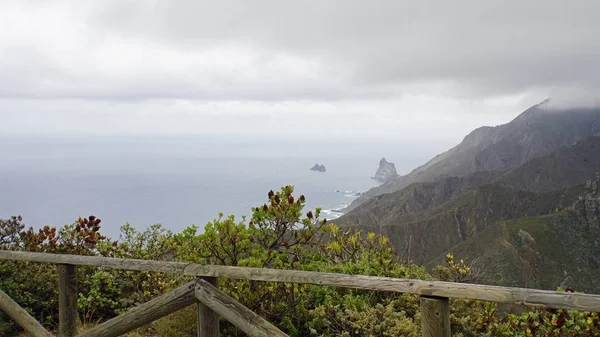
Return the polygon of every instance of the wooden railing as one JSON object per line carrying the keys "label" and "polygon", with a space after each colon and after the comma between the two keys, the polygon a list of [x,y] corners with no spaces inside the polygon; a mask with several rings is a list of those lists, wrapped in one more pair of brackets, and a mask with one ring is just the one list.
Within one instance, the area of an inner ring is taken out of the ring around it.
{"label": "wooden railing", "polygon": [[[119,336],[193,304],[198,303],[198,336],[215,337],[219,335],[219,315],[251,336],[288,336],[267,321],[216,288],[216,278],[224,278],[321,285],[380,291],[415,294],[420,296],[422,336],[450,336],[450,321],[449,298],[523,304],[561,309],[570,309],[595,312],[600,312],[600,295],[558,292],[541,290],[433,281],[303,271],[204,265],[176,262],[110,258],[102,257],[52,254],[15,251],[0,251],[0,259],[57,264],[59,271],[59,336],[71,337],[77,335],[77,281],[75,276],[76,266],[93,266],[134,271],[150,271],[195,276],[196,279],[168,293],[151,300],[84,332],[78,336]],[[0,290],[0,308],[32,336],[53,336],[16,303]]]}

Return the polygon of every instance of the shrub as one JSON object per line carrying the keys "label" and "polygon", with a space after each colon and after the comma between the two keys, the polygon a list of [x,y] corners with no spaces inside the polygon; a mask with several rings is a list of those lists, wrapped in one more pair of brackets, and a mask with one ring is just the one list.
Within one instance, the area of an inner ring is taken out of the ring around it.
{"label": "shrub", "polygon": [[[304,212],[305,196],[294,197],[292,186],[285,186],[280,191],[268,193],[266,203],[252,209],[252,216],[248,219],[222,215],[206,225],[202,234],[193,225],[178,233],[173,233],[156,224],[140,232],[128,224],[122,226],[119,240],[114,241],[100,234],[101,222],[97,217],[80,218],[72,224],[57,228],[46,226],[38,230],[26,229],[19,216],[0,222],[0,249],[188,262],[205,264],[298,270],[432,280],[471,282],[477,278],[477,273],[465,262],[449,254],[444,265],[434,269],[435,278],[422,267],[398,258],[386,237],[339,226],[320,219],[320,209]],[[219,286],[224,292],[277,326],[291,336],[418,336],[420,332],[419,298],[414,295],[302,284],[220,279]],[[529,308],[520,314],[500,314],[496,304],[476,301],[451,300],[451,321],[453,334],[457,336],[560,336],[573,335],[600,336],[598,313]],[[188,281],[189,277],[88,267],[78,267],[80,316],[87,326],[110,318]],[[55,329],[57,324],[57,271],[52,266],[25,262],[0,261],[0,287],[48,328]],[[196,313],[194,305],[155,322],[150,328],[162,336],[196,336]],[[19,329],[0,312],[0,335],[6,335]],[[221,336],[243,336],[242,332],[226,322],[221,322]]]}

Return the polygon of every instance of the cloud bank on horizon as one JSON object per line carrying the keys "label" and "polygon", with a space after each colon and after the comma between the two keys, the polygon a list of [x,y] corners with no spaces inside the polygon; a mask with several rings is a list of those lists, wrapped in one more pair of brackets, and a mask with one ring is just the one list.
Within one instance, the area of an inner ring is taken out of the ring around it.
{"label": "cloud bank on horizon", "polygon": [[87,126],[108,133],[193,133],[204,132],[245,133],[318,134],[341,135],[349,132],[366,136],[413,137],[429,131],[431,137],[462,136],[477,125],[505,123],[525,108],[550,96],[557,105],[586,105],[599,103],[600,22],[595,17],[600,11],[600,2],[593,0],[567,2],[555,0],[537,1],[382,1],[335,0],[292,2],[271,0],[245,1],[173,1],[83,0],[79,1],[1,1],[0,10],[0,131],[14,133],[40,132],[75,133]]}

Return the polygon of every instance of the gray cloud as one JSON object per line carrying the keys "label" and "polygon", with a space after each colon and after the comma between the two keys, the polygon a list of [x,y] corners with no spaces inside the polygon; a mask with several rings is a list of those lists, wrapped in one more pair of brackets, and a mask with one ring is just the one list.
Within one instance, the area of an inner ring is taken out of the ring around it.
{"label": "gray cloud", "polygon": [[165,43],[184,47],[231,43],[246,44],[270,51],[286,52],[304,58],[316,58],[323,61],[324,67],[337,66],[344,80],[337,89],[344,92],[367,88],[374,92],[397,92],[391,88],[414,83],[447,83],[446,93],[475,97],[512,94],[534,89],[569,88],[577,87],[598,89],[600,70],[597,61],[600,57],[600,23],[595,17],[600,11],[600,3],[593,0],[570,2],[558,1],[468,1],[446,2],[428,0],[415,2],[385,1],[327,1],[285,2],[272,0],[249,2],[230,1],[208,2],[189,1],[185,6],[180,2],[161,2],[143,9],[120,1],[94,20],[94,24],[128,36],[158,39]]}
{"label": "gray cloud", "polygon": [[0,133],[195,134],[230,133],[234,134],[310,136],[314,139],[376,137],[406,141],[435,139],[452,145],[476,126],[503,124],[531,105],[551,96],[553,106],[598,105],[600,96],[600,38],[600,22],[592,16],[600,12],[600,1],[582,0],[570,3],[556,0],[383,1],[333,0],[296,1],[262,0],[251,1],[129,0],[32,1],[0,1]]}
{"label": "gray cloud", "polygon": [[555,0],[537,1],[368,1],[217,1],[112,1],[52,2],[41,9],[38,1],[0,11],[21,19],[0,36],[0,47],[6,52],[0,58],[0,97],[64,98],[132,100],[155,98],[170,98],[212,100],[312,100],[389,99],[416,92],[472,99],[518,94],[533,90],[560,95],[561,89],[593,95],[599,89],[600,23],[594,16],[600,12],[600,2],[593,0],[567,2]]}

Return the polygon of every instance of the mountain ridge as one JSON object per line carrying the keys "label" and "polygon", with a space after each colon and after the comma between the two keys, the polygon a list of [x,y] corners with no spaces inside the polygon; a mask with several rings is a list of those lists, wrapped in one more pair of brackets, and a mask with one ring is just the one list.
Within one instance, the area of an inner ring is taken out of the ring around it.
{"label": "mountain ridge", "polygon": [[446,175],[455,176],[465,176],[480,171],[502,170],[518,166],[531,159],[545,155],[561,147],[572,145],[577,141],[583,138],[600,135],[600,108],[580,108],[568,110],[560,110],[543,108],[547,100],[526,110],[510,122],[494,127],[486,126],[475,129],[462,139],[464,140],[454,147],[436,156],[427,162],[408,173],[377,187],[370,189],[352,203],[345,211],[350,211],[367,200],[377,195],[393,192],[401,189],[415,182],[431,181],[440,176]]}
{"label": "mountain ridge", "polygon": [[[570,282],[584,291],[600,292],[600,282],[592,280],[600,275],[589,268],[600,265],[600,260],[592,255],[600,252],[596,238],[600,231],[600,195],[598,183],[600,168],[600,109],[551,110],[535,105],[504,126],[479,128],[468,134],[458,146],[435,157],[410,173],[379,187],[376,194],[370,194],[335,222],[340,225],[360,228],[387,236],[400,256],[431,267],[442,262],[448,252],[478,263],[477,267],[485,271],[481,282],[500,285],[529,286],[552,289]],[[556,255],[555,248],[564,251],[564,255]]]}
{"label": "mountain ridge", "polygon": [[[429,182],[417,182],[395,192],[379,195],[367,201],[341,217],[337,221],[343,224],[347,224],[357,220],[364,222],[367,218],[376,223],[391,223],[386,217],[398,213],[410,213],[416,217],[419,211],[423,211],[440,206],[459,194],[486,184],[495,184],[519,190],[535,192],[547,192],[566,188],[583,182],[594,177],[600,170],[600,156],[596,155],[600,152],[600,137],[588,137],[569,147],[561,148],[545,156],[533,159],[518,167],[501,171],[480,171],[464,177],[441,177]],[[364,215],[370,212],[377,212],[372,215]]]}

